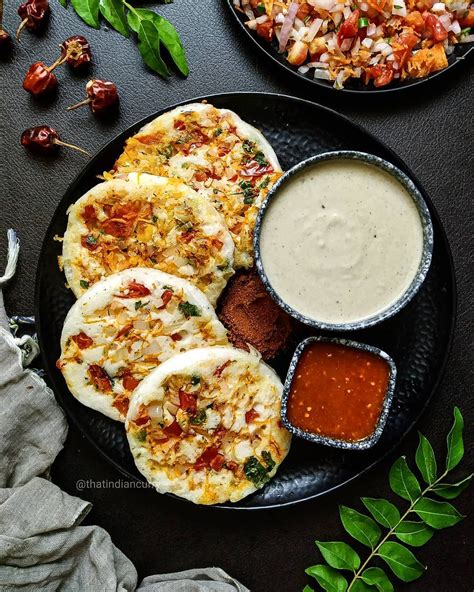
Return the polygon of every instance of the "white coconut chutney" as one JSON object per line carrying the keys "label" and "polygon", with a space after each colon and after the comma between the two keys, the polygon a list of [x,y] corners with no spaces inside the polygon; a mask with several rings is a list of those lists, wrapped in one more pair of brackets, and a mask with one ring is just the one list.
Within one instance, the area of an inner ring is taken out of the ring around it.
{"label": "white coconut chutney", "polygon": [[404,294],[415,277],[421,262],[423,246],[423,228],[415,202],[401,183],[380,168],[357,160],[339,159],[318,163],[301,171],[283,184],[273,198],[263,217],[260,238],[260,256],[265,273],[272,287],[284,302],[300,313],[314,320],[330,324],[352,323],[369,318],[387,309]]}

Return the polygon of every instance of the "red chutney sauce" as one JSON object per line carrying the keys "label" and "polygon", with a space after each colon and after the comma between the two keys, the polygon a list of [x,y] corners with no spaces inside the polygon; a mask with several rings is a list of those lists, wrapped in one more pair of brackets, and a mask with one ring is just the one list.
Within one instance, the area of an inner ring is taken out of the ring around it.
{"label": "red chutney sauce", "polygon": [[314,342],[307,346],[302,353],[293,378],[288,403],[288,419],[291,424],[308,432],[340,440],[355,441],[364,439],[373,433],[378,421],[388,387],[390,371],[388,363],[383,359],[369,352],[343,345],[325,342]]}

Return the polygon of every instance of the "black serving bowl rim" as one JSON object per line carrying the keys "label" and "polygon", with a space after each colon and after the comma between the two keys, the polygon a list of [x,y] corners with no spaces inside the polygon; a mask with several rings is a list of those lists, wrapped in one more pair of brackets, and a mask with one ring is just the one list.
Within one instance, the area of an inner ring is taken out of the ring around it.
{"label": "black serving bowl rim", "polygon": [[[411,178],[390,162],[372,154],[360,151],[342,150],[337,150],[317,154],[302,161],[283,174],[269,191],[257,214],[253,240],[254,246],[255,266],[264,285],[269,294],[282,309],[302,323],[317,329],[336,331],[350,331],[364,329],[380,323],[395,315],[409,303],[421,287],[426,277],[431,263],[434,239],[432,222],[428,207],[421,192]],[[411,283],[402,295],[386,309],[369,317],[346,323],[329,323],[306,316],[285,302],[273,287],[265,272],[260,250],[260,239],[263,222],[266,211],[280,189],[286,182],[306,168],[310,168],[322,162],[339,159],[356,160],[378,167],[393,177],[405,188],[416,207],[420,217],[423,234],[423,246],[421,260],[417,271]]]}
{"label": "black serving bowl rim", "polygon": [[[349,450],[363,450],[373,447],[379,439],[385,427],[394,397],[397,371],[395,363],[391,357],[384,351],[374,346],[344,338],[317,336],[310,336],[299,343],[292,357],[283,390],[281,406],[281,415],[282,423],[289,432],[298,437],[319,444]],[[315,342],[332,343],[368,352],[386,361],[389,367],[389,380],[383,403],[382,410],[373,433],[364,439],[356,441],[350,441],[342,440],[309,432],[293,425],[288,418],[288,403],[292,384],[297,367],[303,353],[308,346]]]}

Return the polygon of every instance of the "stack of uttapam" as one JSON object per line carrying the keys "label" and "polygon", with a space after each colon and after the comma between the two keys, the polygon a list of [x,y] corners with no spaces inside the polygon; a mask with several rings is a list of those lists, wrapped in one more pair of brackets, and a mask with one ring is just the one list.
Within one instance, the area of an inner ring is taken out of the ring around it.
{"label": "stack of uttapam", "polygon": [[57,363],[73,395],[84,404],[115,420],[125,421],[128,439],[137,467],[159,492],[170,492],[204,505],[238,500],[263,486],[274,474],[289,450],[290,436],[280,424],[281,381],[256,353],[249,353],[229,346],[225,329],[213,310],[221,293],[235,269],[252,265],[252,238],[257,210],[281,171],[275,154],[261,133],[228,110],[219,110],[208,104],[190,104],[160,116],[129,139],[111,174],[71,206],[60,261],[69,285],[78,299],[66,317],[61,339],[61,356]]}

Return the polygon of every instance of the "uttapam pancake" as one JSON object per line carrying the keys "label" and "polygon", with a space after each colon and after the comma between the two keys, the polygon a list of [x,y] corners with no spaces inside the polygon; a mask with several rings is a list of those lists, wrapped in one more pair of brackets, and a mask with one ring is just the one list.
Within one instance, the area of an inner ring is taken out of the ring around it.
{"label": "uttapam pancake", "polygon": [[199,504],[213,504],[239,500],[260,488],[273,476],[288,452],[291,436],[280,424],[280,411],[282,384],[276,373],[257,356],[232,347],[205,347],[174,356],[146,377],[134,393],[127,417],[126,428],[130,447],[138,469],[160,493],[169,492]]}
{"label": "uttapam pancake", "polygon": [[123,152],[116,162],[112,174],[137,171],[181,179],[207,197],[214,206],[223,214],[236,246],[235,267],[251,267],[253,260],[253,232],[258,209],[271,186],[281,176],[281,167],[272,148],[261,132],[242,120],[238,115],[228,109],[218,109],[209,104],[196,103],[182,106],[160,116],[145,126],[134,136],[128,139]]}
{"label": "uttapam pancake", "polygon": [[95,284],[73,305],[66,318],[61,337],[61,354],[58,365],[72,394],[82,403],[116,420],[124,421],[128,407],[130,395],[140,382],[150,371],[175,354],[200,346],[211,344],[227,344],[226,330],[218,320],[212,307],[202,292],[185,280],[156,270],[137,268],[115,274]]}
{"label": "uttapam pancake", "polygon": [[68,226],[63,241],[63,255],[61,261],[69,284],[76,296],[83,294],[88,287],[108,275],[131,267],[152,267],[187,279],[204,292],[214,306],[232,272],[234,244],[223,218],[205,198],[177,179],[170,179],[144,174],[132,173],[126,176],[101,183],[94,187],[69,208]]}

